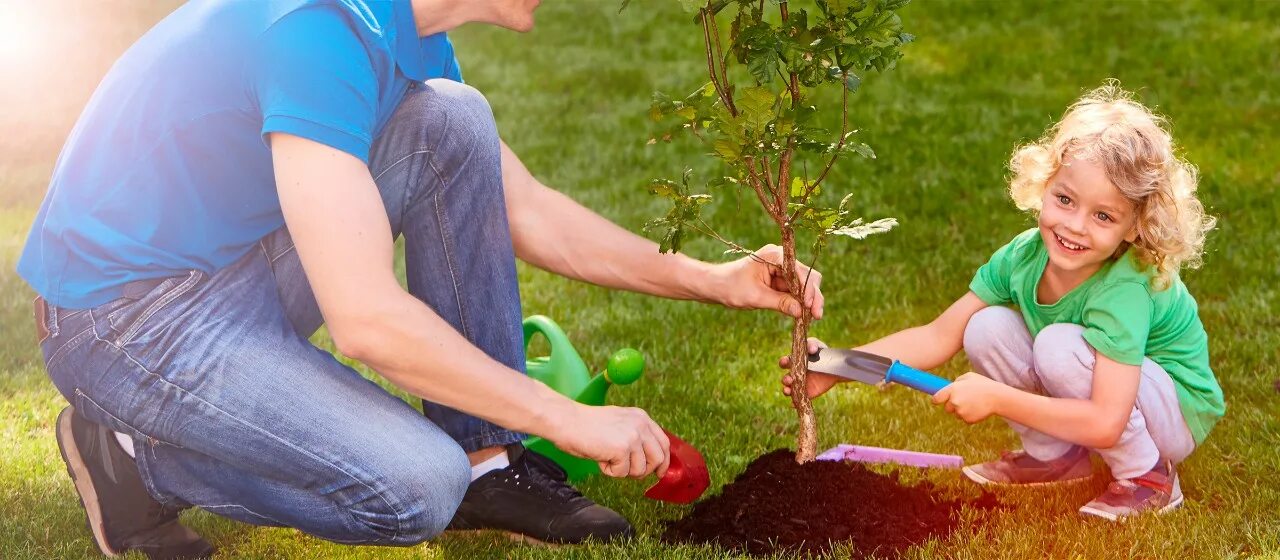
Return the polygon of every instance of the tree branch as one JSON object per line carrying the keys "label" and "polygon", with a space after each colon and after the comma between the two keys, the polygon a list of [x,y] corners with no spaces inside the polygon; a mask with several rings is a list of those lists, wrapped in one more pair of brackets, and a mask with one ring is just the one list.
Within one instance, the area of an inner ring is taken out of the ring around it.
{"label": "tree branch", "polygon": [[776,223],[780,218],[780,214],[769,201],[765,193],[766,182],[757,175],[756,164],[753,158],[748,157],[743,159],[747,166],[749,177],[749,183],[762,205],[771,217]]}
{"label": "tree branch", "polygon": [[[721,81],[716,69],[715,57],[712,51],[711,29],[715,26],[714,16],[704,7],[700,12],[702,16],[702,25],[704,33],[704,45],[710,78],[722,103],[732,116],[736,117],[737,113],[725,85]],[[716,42],[720,41],[716,31]]]}
{"label": "tree branch", "polygon": [[[827,176],[837,160],[840,156],[840,150],[843,146],[848,132],[848,96],[849,90],[844,84],[842,79],[841,87],[842,91],[842,118],[841,122],[842,126],[836,145],[831,158],[825,166],[823,170],[811,185],[809,185],[803,196],[802,202],[807,203],[810,196],[818,187]],[[799,210],[791,214],[791,219],[794,220]]]}
{"label": "tree branch", "polygon": [[[789,185],[791,177],[792,160],[796,145],[795,134],[790,134],[786,146],[780,158],[778,172],[779,191],[778,195],[780,208],[786,214],[786,206],[782,204],[783,197],[790,198]],[[792,102],[792,109],[797,109],[801,101],[801,95],[799,90],[798,75],[794,72],[790,72],[787,86]],[[786,22],[789,18],[788,4],[784,1],[779,3],[780,14],[782,21]],[[795,218],[794,214],[788,216],[785,224],[789,226]]]}
{"label": "tree branch", "polygon": [[720,83],[725,85],[725,92],[722,101],[727,103],[726,107],[732,116],[737,116],[738,112],[733,101],[732,93],[728,88],[727,70],[719,33],[717,21],[714,14],[709,14],[710,27],[710,31],[715,40],[715,58],[721,61],[720,66]]}
{"label": "tree branch", "polygon": [[728,246],[735,251],[746,254],[754,261],[767,265],[776,267],[781,266],[763,259],[751,251],[732,241],[725,238],[713,230],[702,218],[698,218],[698,222],[702,226],[691,224],[695,230]]}

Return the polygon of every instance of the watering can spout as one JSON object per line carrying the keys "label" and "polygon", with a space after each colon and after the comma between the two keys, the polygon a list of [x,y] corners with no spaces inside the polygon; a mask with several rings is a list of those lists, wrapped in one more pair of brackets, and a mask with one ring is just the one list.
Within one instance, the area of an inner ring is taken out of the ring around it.
{"label": "watering can spout", "polygon": [[573,400],[581,403],[596,406],[601,406],[605,404],[606,394],[610,385],[627,385],[633,383],[642,376],[645,364],[643,356],[637,351],[630,348],[625,348],[614,353],[609,359],[606,370],[594,376],[587,385]]}

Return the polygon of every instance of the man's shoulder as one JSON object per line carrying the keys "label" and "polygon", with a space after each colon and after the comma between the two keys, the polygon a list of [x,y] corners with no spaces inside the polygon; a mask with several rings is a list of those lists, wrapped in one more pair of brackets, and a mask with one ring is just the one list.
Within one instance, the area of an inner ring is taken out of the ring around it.
{"label": "man's shoulder", "polygon": [[[158,24],[156,29],[166,30],[187,36],[199,36],[206,40],[216,40],[222,36],[241,41],[250,40],[277,26],[286,25],[293,31],[305,31],[309,28],[322,33],[330,29],[350,29],[363,38],[375,40],[384,37],[393,20],[393,3],[389,0],[257,0],[249,1],[193,0],[173,12]],[[306,35],[299,35],[298,40],[306,39]]]}

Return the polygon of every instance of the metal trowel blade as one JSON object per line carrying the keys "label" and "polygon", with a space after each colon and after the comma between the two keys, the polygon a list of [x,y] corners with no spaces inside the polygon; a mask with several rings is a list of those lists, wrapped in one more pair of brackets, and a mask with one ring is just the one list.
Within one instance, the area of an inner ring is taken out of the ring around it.
{"label": "metal trowel blade", "polygon": [[884,383],[886,373],[892,365],[892,360],[878,355],[851,349],[829,348],[823,348],[809,356],[808,371],[814,371],[873,385]]}

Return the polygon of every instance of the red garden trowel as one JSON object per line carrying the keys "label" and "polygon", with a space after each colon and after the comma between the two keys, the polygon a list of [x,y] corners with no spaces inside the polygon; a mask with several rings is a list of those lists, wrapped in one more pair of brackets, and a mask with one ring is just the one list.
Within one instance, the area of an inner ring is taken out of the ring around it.
{"label": "red garden trowel", "polygon": [[665,429],[664,433],[668,436],[670,443],[670,461],[666,474],[644,493],[646,497],[657,500],[683,504],[691,503],[703,494],[710,484],[709,475],[704,459],[698,450]]}
{"label": "red garden trowel", "polygon": [[874,385],[893,383],[901,384],[931,395],[950,384],[949,380],[908,366],[898,361],[872,353],[851,349],[823,348],[809,356],[808,370]]}

